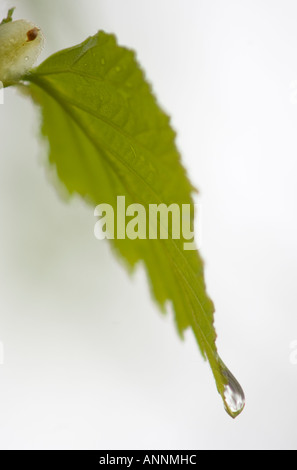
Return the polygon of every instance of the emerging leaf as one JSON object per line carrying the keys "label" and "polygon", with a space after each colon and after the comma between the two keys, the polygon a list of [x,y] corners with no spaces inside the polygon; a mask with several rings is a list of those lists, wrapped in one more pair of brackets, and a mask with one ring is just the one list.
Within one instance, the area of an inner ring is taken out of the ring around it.
{"label": "emerging leaf", "polygon": [[15,8],[14,6],[13,8],[9,9],[8,12],[7,17],[2,20],[0,24],[0,25],[11,22],[12,20],[13,15]]}

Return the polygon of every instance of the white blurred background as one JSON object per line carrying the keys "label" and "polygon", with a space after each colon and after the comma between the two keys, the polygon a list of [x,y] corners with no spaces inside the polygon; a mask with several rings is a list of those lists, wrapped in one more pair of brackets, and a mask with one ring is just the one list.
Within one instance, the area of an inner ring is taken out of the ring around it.
{"label": "white blurred background", "polygon": [[121,44],[135,49],[162,105],[172,116],[184,162],[194,183],[200,189],[203,235],[201,251],[205,260],[208,291],[216,306],[217,345],[223,359],[241,383],[246,393],[246,410],[233,422],[224,410],[208,365],[203,362],[191,332],[187,332],[184,343],[178,339],[172,316],[163,317],[150,298],[144,273],[140,270],[131,279],[113,256],[107,243],[95,240],[93,210],[76,198],[67,203],[59,197],[45,170],[45,148],[40,144],[38,114],[30,101],[11,89],[5,90],[5,102],[0,108],[0,337],[4,347],[4,364],[0,366],[0,449],[297,449],[297,367],[292,343],[297,340],[297,52],[297,3],[293,0],[54,0],[16,0],[1,3],[2,17],[6,7],[16,6],[15,19],[26,18],[41,26],[48,40],[41,60],[57,50],[79,43],[99,29],[115,33]]}

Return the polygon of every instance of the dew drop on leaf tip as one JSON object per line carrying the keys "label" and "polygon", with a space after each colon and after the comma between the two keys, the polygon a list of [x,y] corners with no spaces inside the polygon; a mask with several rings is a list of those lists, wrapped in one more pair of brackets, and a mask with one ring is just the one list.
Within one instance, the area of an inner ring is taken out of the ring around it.
{"label": "dew drop on leaf tip", "polygon": [[225,386],[224,395],[224,400],[225,408],[227,412],[231,417],[236,418],[243,410],[245,406],[245,395],[241,386],[239,383],[227,367],[221,361],[222,371],[223,375],[225,376],[228,382]]}

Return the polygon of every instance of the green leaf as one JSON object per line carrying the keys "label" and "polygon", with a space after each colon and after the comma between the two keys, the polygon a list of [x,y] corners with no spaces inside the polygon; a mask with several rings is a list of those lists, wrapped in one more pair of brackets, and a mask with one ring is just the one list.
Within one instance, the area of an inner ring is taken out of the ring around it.
{"label": "green leaf", "polygon": [[[56,168],[58,176],[71,194],[78,193],[94,207],[101,203],[109,203],[117,212],[117,195],[126,196],[126,205],[137,202],[147,208],[149,204],[190,204],[193,209],[192,194],[194,190],[180,161],[180,156],[175,144],[175,134],[171,127],[169,118],[160,108],[132,51],[117,45],[115,36],[100,32],[77,46],[54,54],[24,79],[29,80],[32,95],[42,108],[42,131],[49,143],[49,160]],[[181,336],[186,328],[191,327],[195,335],[203,357],[208,360],[214,375],[217,388],[223,399],[227,411],[233,418],[243,410],[231,404],[226,394],[229,390],[233,396],[244,395],[239,385],[220,359],[215,345],[216,335],[213,324],[214,307],[206,292],[202,261],[197,251],[185,251],[183,247],[184,239],[176,240],[170,236],[168,240],[129,239],[112,241],[114,247],[131,270],[140,261],[146,268],[153,296],[163,311],[173,308],[177,327]]]}

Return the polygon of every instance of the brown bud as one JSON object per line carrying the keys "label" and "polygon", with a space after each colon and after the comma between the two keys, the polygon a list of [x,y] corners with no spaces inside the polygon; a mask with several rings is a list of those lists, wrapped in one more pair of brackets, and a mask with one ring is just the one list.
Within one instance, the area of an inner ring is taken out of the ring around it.
{"label": "brown bud", "polygon": [[36,27],[34,27],[34,28],[28,31],[27,34],[27,39],[28,37],[27,42],[29,42],[35,40],[38,35],[39,29]]}

